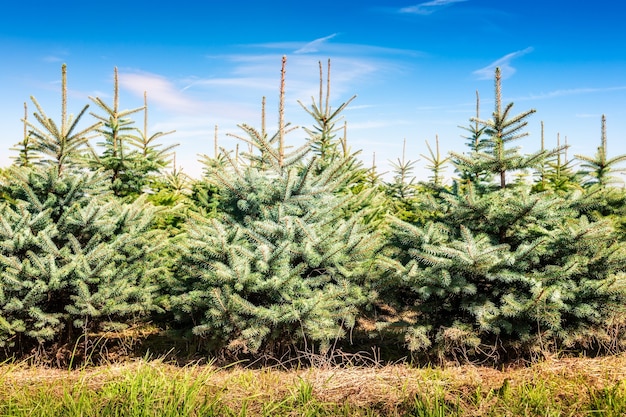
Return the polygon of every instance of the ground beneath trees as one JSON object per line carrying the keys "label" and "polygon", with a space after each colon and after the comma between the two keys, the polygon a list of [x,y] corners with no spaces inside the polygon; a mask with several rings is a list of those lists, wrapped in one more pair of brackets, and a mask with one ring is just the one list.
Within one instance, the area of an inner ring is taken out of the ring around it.
{"label": "ground beneath trees", "polygon": [[[68,371],[20,364],[3,364],[0,368],[0,408],[25,400],[24,411],[28,406],[30,399],[41,402],[40,397],[62,404],[67,401],[80,402],[79,398],[89,398],[89,402],[109,407],[112,402],[142,400],[145,407],[146,398],[154,398],[152,405],[162,407],[164,399],[170,397],[173,404],[185,400],[187,406],[194,407],[190,399],[211,399],[219,410],[230,410],[235,415],[270,415],[268,406],[274,404],[275,415],[288,415],[315,407],[316,413],[306,415],[371,415],[403,415],[420,407],[453,415],[553,415],[587,415],[597,412],[607,415],[617,415],[626,409],[626,354],[597,358],[550,358],[528,366],[511,366],[499,369],[469,365],[431,368],[416,368],[406,365],[396,365],[346,368],[328,367],[288,370],[276,368],[248,369],[237,365],[226,368],[203,365],[178,366],[160,361],[140,360]],[[608,405],[616,414],[606,413]]]}

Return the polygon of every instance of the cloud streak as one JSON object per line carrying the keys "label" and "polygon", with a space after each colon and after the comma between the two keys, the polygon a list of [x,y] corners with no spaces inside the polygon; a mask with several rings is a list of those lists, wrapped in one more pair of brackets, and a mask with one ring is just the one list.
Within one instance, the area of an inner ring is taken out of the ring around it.
{"label": "cloud streak", "polygon": [[453,4],[468,1],[466,0],[434,0],[422,3],[412,6],[401,8],[398,12],[405,14],[428,15],[432,14],[440,10]]}
{"label": "cloud streak", "polygon": [[57,56],[51,55],[47,55],[42,58],[42,62],[43,61],[47,63],[54,63],[63,62],[64,59]]}
{"label": "cloud streak", "polygon": [[305,44],[288,42],[245,46],[254,50],[250,53],[230,54],[207,57],[223,65],[222,70],[209,77],[201,75],[188,79],[183,89],[184,93],[201,92],[219,96],[227,95],[234,96],[244,95],[258,98],[269,93],[269,99],[273,98],[279,83],[278,70],[280,66],[280,61],[285,49],[311,52],[295,54],[288,54],[287,67],[287,102],[301,100],[306,102],[312,96],[317,96],[319,89],[319,75],[316,69],[319,62],[324,62],[330,57],[332,63],[333,97],[355,94],[358,84],[366,83],[384,74],[400,73],[407,70],[395,59],[394,55],[405,54],[410,56],[409,51],[380,49],[371,49],[366,45],[333,44],[331,48],[325,48],[323,53],[312,52],[319,44],[334,36],[330,35]]}
{"label": "cloud streak", "polygon": [[535,94],[531,94],[523,98],[525,100],[549,99],[575,95],[587,94],[604,93],[608,93],[618,91],[622,91],[626,90],[626,86],[617,86],[615,87],[593,88],[580,88],[564,89],[552,91],[547,93]]}
{"label": "cloud streak", "polygon": [[[224,120],[233,126],[238,123],[257,116],[257,112],[252,110],[250,100],[245,100],[245,98],[230,96],[228,101],[221,98],[227,96],[228,90],[234,88],[248,90],[252,85],[248,83],[238,84],[232,80],[217,80],[215,84],[224,88],[223,94],[219,95],[215,99],[207,100],[195,96],[187,91],[193,84],[181,89],[178,88],[175,82],[161,75],[143,72],[128,72],[120,73],[119,81],[122,88],[137,97],[143,97],[143,91],[147,92],[149,104],[163,108],[174,115],[189,118],[185,120],[187,124],[198,123],[212,125],[216,119]],[[208,80],[198,80],[195,84],[202,85],[206,84],[211,85]]]}
{"label": "cloud streak", "polygon": [[316,39],[306,44],[300,48],[293,52],[296,54],[300,54],[311,53],[319,52],[320,47],[321,47],[331,39],[338,35],[335,33],[328,36]]}
{"label": "cloud streak", "polygon": [[[307,51],[307,45],[318,43],[313,46],[318,47],[323,44],[324,55],[333,54],[343,56],[369,56],[373,55],[380,56],[397,56],[422,57],[427,55],[425,52],[416,50],[404,49],[361,44],[341,43],[332,43],[325,41],[338,36],[339,35],[335,34],[306,43],[292,41],[278,42],[273,42],[245,45],[245,47],[267,49],[279,51],[283,53],[297,53],[304,56],[305,52],[297,52],[305,50],[308,54],[314,51]],[[321,40],[325,40],[322,42],[317,42]]]}
{"label": "cloud streak", "polygon": [[202,105],[200,102],[188,97],[176,88],[173,83],[166,78],[157,74],[147,73],[121,73],[119,77],[120,86],[134,94],[140,96],[146,91],[151,102],[173,111],[184,113],[195,113],[201,111]]}
{"label": "cloud streak", "polygon": [[500,58],[483,68],[477,70],[473,72],[476,78],[480,80],[492,79],[496,68],[499,67],[501,71],[501,75],[503,79],[510,77],[517,71],[511,64],[512,60],[532,52],[533,48],[530,47],[510,53]]}

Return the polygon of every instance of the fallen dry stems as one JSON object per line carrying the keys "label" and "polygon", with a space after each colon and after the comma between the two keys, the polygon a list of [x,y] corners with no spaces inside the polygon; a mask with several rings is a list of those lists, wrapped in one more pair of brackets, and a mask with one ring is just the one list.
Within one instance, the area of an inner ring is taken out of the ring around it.
{"label": "fallen dry stems", "polygon": [[393,365],[374,367],[334,367],[295,369],[248,369],[238,366],[219,368],[209,365],[193,365],[182,367],[160,361],[139,361],[67,371],[18,364],[0,366],[0,402],[15,395],[45,390],[46,395],[63,397],[69,392],[97,392],[126,379],[135,385],[134,379],[142,378],[141,386],[152,380],[157,381],[149,387],[167,390],[177,396],[173,387],[183,384],[197,384],[194,392],[204,398],[217,398],[228,410],[240,410],[245,403],[245,415],[263,415],[269,404],[284,405],[283,411],[296,406],[308,406],[302,402],[313,401],[318,405],[349,406],[358,409],[376,409],[383,415],[398,415],[401,409],[421,398],[427,399],[440,398],[474,415],[491,415],[497,407],[501,407],[502,415],[512,415],[514,411],[502,402],[508,401],[505,389],[513,393],[536,391],[556,398],[555,403],[574,408],[573,415],[584,408],[585,393],[600,392],[616,386],[626,379],[626,354],[599,358],[574,358],[550,359],[525,367],[520,366],[498,369],[468,365],[442,368],[416,368],[406,365]]}

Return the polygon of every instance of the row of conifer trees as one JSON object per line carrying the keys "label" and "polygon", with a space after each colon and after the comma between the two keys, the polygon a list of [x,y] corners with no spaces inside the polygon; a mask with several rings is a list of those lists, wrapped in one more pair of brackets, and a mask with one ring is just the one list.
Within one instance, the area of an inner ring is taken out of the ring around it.
{"label": "row of conifer trees", "polygon": [[[469,122],[466,151],[442,156],[427,143],[430,179],[417,182],[411,173],[415,162],[398,159],[393,179],[384,179],[363,164],[346,143],[345,127],[336,127],[349,101],[333,109],[329,102],[330,86],[320,75],[320,96],[303,108],[312,118],[312,127],[297,131],[284,121],[285,58],[283,59],[278,128],[275,133],[241,124],[242,150],[222,150],[203,158],[204,175],[194,180],[170,167],[173,151],[156,143],[165,133],[147,133],[147,106],[130,110],[119,109],[117,71],[114,80],[113,104],[91,97],[99,112],[87,114],[88,105],[75,117],[67,115],[66,66],[62,67],[62,113],[60,123],[50,119],[34,98],[34,122],[24,115],[24,138],[14,147],[15,163],[0,172],[0,344],[6,356],[81,342],[86,350],[96,335],[147,322],[193,334],[204,351],[280,355],[288,351],[330,352],[375,345],[395,354],[494,359],[565,349],[613,352],[622,348],[626,286],[625,191],[614,184],[626,155],[608,158],[604,117],[597,155],[567,159],[564,147],[544,149],[526,155],[511,144],[522,136],[533,110],[513,115],[513,104],[502,105],[500,71],[495,72],[495,107],[489,119],[474,117]],[[285,136],[307,135],[298,148],[285,146]],[[131,116],[144,112],[144,129],[137,129]],[[95,123],[81,130],[78,123],[90,114]],[[445,167],[455,170],[444,178]]]}

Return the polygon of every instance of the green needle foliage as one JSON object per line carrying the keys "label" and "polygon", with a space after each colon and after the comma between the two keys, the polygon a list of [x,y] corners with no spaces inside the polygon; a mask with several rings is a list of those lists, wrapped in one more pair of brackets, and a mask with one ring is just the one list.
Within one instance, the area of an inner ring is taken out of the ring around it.
{"label": "green needle foliage", "polygon": [[391,161],[391,166],[393,170],[393,181],[387,184],[387,191],[390,197],[399,202],[408,201],[415,196],[416,191],[416,187],[414,183],[415,179],[413,171],[417,162],[418,161],[406,160],[406,138],[403,143],[403,147],[402,158],[398,158],[397,162]]}
{"label": "green needle foliage", "polygon": [[28,111],[27,104],[24,102],[24,115],[23,124],[24,126],[23,139],[13,147],[10,150],[19,152],[17,156],[12,157],[16,166],[32,166],[39,163],[39,159],[37,153],[37,147],[29,131],[28,118]]}
{"label": "green needle foliage", "polygon": [[[600,345],[607,337],[609,323],[620,317],[626,297],[626,248],[613,220],[591,214],[594,209],[603,205],[604,196],[600,193],[538,191],[533,185],[521,182],[507,185],[505,176],[509,171],[528,169],[558,151],[522,155],[515,149],[505,149],[505,144],[524,135],[521,129],[529,111],[508,120],[511,104],[501,113],[499,102],[499,71],[496,71],[496,110],[493,120],[484,122],[488,141],[480,145],[482,151],[467,155],[453,154],[453,160],[459,172],[500,174],[500,187],[486,187],[469,183],[463,186],[456,185],[429,202],[431,209],[441,214],[418,226],[399,219],[392,219],[391,253],[392,261],[388,268],[397,271],[395,279],[388,282],[391,292],[385,292],[387,308],[398,313],[378,326],[403,332],[408,348],[418,352],[438,352],[442,356],[468,357],[481,356],[494,359],[513,350],[526,353],[558,347]],[[480,178],[476,174],[464,178]]]}
{"label": "green needle foliage", "polygon": [[[155,140],[169,133],[158,132],[149,137],[147,130],[147,116],[148,112],[147,99],[144,94],[144,107],[127,110],[119,110],[119,95],[118,72],[116,67],[114,73],[114,98],[112,107],[108,105],[100,98],[89,97],[105,114],[90,114],[101,122],[101,127],[97,130],[105,141],[97,144],[104,149],[102,155],[93,154],[89,165],[95,169],[103,169],[110,178],[110,188],[117,197],[126,197],[130,196],[135,198],[143,192],[145,188],[150,186],[153,175],[170,164],[172,155],[171,149],[178,145],[173,145],[159,150],[160,144],[154,144]],[[144,110],[144,127],[143,131],[134,127],[134,121],[128,116]]]}
{"label": "green needle foliage", "polygon": [[429,156],[421,154],[422,157],[430,164],[425,167],[430,170],[432,174],[429,176],[430,182],[434,187],[436,189],[440,189],[442,186],[442,182],[443,180],[442,175],[445,168],[446,163],[450,160],[450,157],[442,158],[439,148],[439,139],[436,135],[435,146],[435,150],[434,152],[427,140],[426,145],[429,152]]}
{"label": "green needle foliage", "polygon": [[596,154],[592,157],[581,155],[576,155],[576,158],[582,161],[581,167],[583,170],[579,173],[587,178],[583,185],[588,186],[596,185],[603,188],[613,183],[622,181],[618,181],[614,174],[626,172],[626,168],[619,168],[615,166],[626,161],[626,154],[619,155],[612,158],[608,158],[607,147],[606,124],[606,118],[602,114],[601,140],[601,144],[598,148]]}
{"label": "green needle foliage", "polygon": [[[403,147],[402,158],[398,158],[396,162],[391,162],[391,166],[393,170],[393,177],[392,181],[385,184],[385,190],[388,200],[387,204],[389,213],[400,219],[416,224],[437,214],[430,210],[422,209],[426,200],[431,199],[441,185],[436,185],[432,182],[426,183],[416,184],[413,172],[415,166],[418,161],[414,161],[406,159],[406,140],[404,140]],[[439,177],[439,172],[445,161],[438,159],[430,163],[437,165],[437,174],[433,173],[433,177]],[[435,159],[438,156],[432,155]]]}
{"label": "green needle foliage", "polygon": [[30,142],[32,138],[34,148],[45,163],[55,165],[59,174],[68,166],[82,164],[86,151],[89,147],[89,139],[100,125],[100,121],[78,131],[78,125],[89,106],[85,106],[76,117],[67,115],[67,68],[65,63],[62,67],[62,81],[61,85],[62,93],[61,122],[60,126],[46,114],[35,98],[30,97],[36,107],[37,111],[34,116],[39,126],[32,123],[25,119],[23,120],[31,130],[28,136]]}
{"label": "green needle foliage", "polygon": [[114,98],[112,106],[107,105],[102,99],[89,97],[105,114],[101,116],[93,113],[90,114],[101,122],[101,126],[98,131],[105,141],[97,144],[104,147],[104,153],[100,156],[93,154],[94,159],[91,164],[97,169],[103,168],[110,176],[111,188],[116,196],[126,195],[130,190],[137,192],[136,187],[129,186],[130,179],[135,177],[132,167],[136,162],[136,155],[132,155],[128,145],[129,138],[134,129],[132,120],[127,117],[144,109],[142,108],[120,111],[119,104],[118,71],[115,67],[114,76]]}
{"label": "green needle foliage", "polygon": [[42,168],[27,168],[11,167],[2,178],[2,189],[11,199],[0,203],[0,345],[22,351],[33,345],[43,346],[47,342],[72,343],[79,335],[87,339],[89,332],[118,328],[130,320],[144,316],[154,309],[155,278],[168,273],[158,266],[163,262],[157,255],[167,241],[161,232],[151,230],[155,209],[141,200],[129,206],[108,198],[102,177],[66,169],[60,175],[56,167]]}
{"label": "green needle foliage", "polygon": [[[567,151],[568,147],[566,138],[565,146],[560,146],[560,135],[557,133],[557,149],[559,150],[556,155],[552,155],[544,161],[538,168],[536,175],[539,179],[533,187],[533,189],[538,192],[549,190],[562,194],[562,195],[575,190],[582,188],[579,181],[582,174],[574,169],[574,161],[567,158]],[[541,149],[544,150],[543,121],[541,125],[542,130]]]}
{"label": "green needle foliage", "polygon": [[473,152],[477,152],[481,150],[483,146],[489,139],[482,137],[488,127],[480,124],[480,98],[479,93],[480,92],[476,91],[476,116],[472,118],[469,126],[458,126],[462,129],[468,132],[469,136],[463,136],[463,138],[467,140],[466,146]]}
{"label": "green needle foliage", "polygon": [[[75,118],[67,115],[66,66],[62,66],[62,103],[60,124],[49,118],[35,99],[34,121],[24,116],[24,136],[13,150],[18,152],[13,166],[0,170],[0,347],[6,355],[46,351],[76,343],[94,349],[94,332],[120,329],[142,319],[195,334],[195,345],[216,353],[282,356],[290,352],[325,353],[334,361],[333,350],[353,342],[393,344],[392,358],[402,343],[413,355],[437,359],[498,361],[531,357],[547,350],[574,349],[614,352],[624,348],[626,289],[626,192],[613,186],[626,156],[608,157],[605,117],[602,121],[601,145],[595,157],[577,156],[580,166],[574,165],[557,138],[556,149],[546,150],[542,135],[541,150],[525,155],[512,143],[526,135],[524,130],[534,109],[513,116],[513,104],[502,105],[500,69],[495,71],[495,108],[490,119],[481,119],[478,94],[475,115],[466,129],[467,152],[441,155],[438,140],[421,155],[432,175],[419,183],[413,176],[416,161],[399,158],[387,183],[374,167],[367,169],[347,144],[347,123],[337,127],[351,98],[335,109],[330,104],[330,61],[325,85],[321,62],[319,96],[302,109],[313,118],[312,126],[301,130],[284,122],[286,57],[281,72],[277,131],[267,133],[263,100],[261,129],[242,123],[241,148],[217,151],[217,127],[214,156],[203,156],[204,175],[193,181],[176,166],[172,148],[155,144],[165,133],[148,134],[146,95],[143,107],[120,111],[116,69],[112,104],[90,97],[99,109],[93,125],[80,128],[87,106]],[[144,110],[144,130],[136,129],[131,116]],[[296,130],[305,136],[298,147],[289,142]],[[444,178],[444,167],[451,163],[456,178]],[[302,400],[310,401],[310,388],[302,385]],[[90,138],[100,136],[100,148],[91,148]]]}
{"label": "green needle foliage", "polygon": [[514,191],[496,192],[481,197],[449,198],[446,207],[446,216],[422,229],[398,220],[393,224],[398,276],[393,283],[402,297],[393,306],[398,309],[407,308],[418,318],[408,327],[406,335],[409,348],[420,351],[434,346],[446,355],[460,351],[475,354],[489,346],[530,350],[597,343],[607,337],[608,322],[620,316],[626,295],[624,275],[626,248],[610,220],[593,221],[574,209],[582,195],[572,195],[565,198],[548,194],[533,194],[528,186]]}
{"label": "green needle foliage", "polygon": [[[347,145],[345,136],[340,142],[336,138],[336,132],[344,128],[334,128],[339,119],[340,113],[357,97],[354,96],[334,110],[330,107],[330,60],[328,60],[325,102],[323,91],[323,72],[321,62],[319,63],[320,77],[319,102],[316,102],[314,98],[310,109],[300,102],[301,107],[313,118],[315,125],[312,129],[304,128],[311,139],[310,145],[313,154],[319,157],[318,170],[323,170],[330,164],[339,159],[344,159],[348,158],[347,152]],[[357,170],[350,166],[347,168],[356,173]],[[352,163],[356,162],[356,158],[351,158]]]}
{"label": "green needle foliage", "polygon": [[[476,125],[473,130],[474,135],[470,143],[471,154],[462,154],[451,152],[457,171],[461,173],[461,177],[467,179],[478,179],[495,175],[499,178],[499,188],[505,188],[507,184],[507,174],[517,171],[521,171],[539,166],[546,157],[551,156],[549,152],[542,150],[534,154],[526,155],[520,154],[519,147],[511,148],[507,147],[510,143],[527,135],[523,130],[528,124],[527,118],[534,113],[534,109],[523,112],[515,116],[509,116],[514,104],[510,103],[502,109],[501,86],[501,74],[500,69],[496,67],[495,76],[495,109],[492,115],[492,119],[482,120],[478,118],[472,119]],[[488,137],[482,140],[478,138],[484,133]],[[485,129],[478,128],[479,124]]]}
{"label": "green needle foliage", "polygon": [[[339,193],[352,173],[344,167],[352,162],[351,157],[307,157],[312,142],[286,153],[284,130],[270,137],[244,124],[243,129],[248,135],[246,139],[255,152],[235,157],[225,153],[226,165],[206,163],[207,181],[219,188],[221,216],[210,218],[192,214],[188,226],[188,245],[181,259],[180,294],[173,301],[180,311],[179,316],[192,316],[194,333],[210,340],[215,348],[227,347],[232,350],[256,353],[281,354],[292,347],[327,350],[335,340],[343,339],[355,323],[359,309],[369,298],[363,285],[381,242],[364,222],[365,212],[353,212],[347,217],[344,208],[355,205],[353,194]],[[281,111],[284,98],[284,62],[281,83]],[[279,129],[288,127],[280,120]]]}

